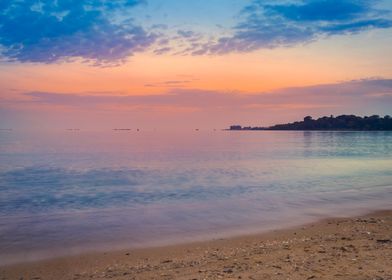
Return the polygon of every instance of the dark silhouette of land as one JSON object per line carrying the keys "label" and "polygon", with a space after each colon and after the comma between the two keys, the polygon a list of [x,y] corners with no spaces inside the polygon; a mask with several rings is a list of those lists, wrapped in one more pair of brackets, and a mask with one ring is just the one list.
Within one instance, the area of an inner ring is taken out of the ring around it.
{"label": "dark silhouette of land", "polygon": [[342,115],[335,117],[331,115],[330,117],[323,117],[313,120],[311,116],[307,116],[301,121],[297,121],[292,123],[282,124],[278,124],[273,126],[267,127],[243,127],[239,125],[232,125],[229,130],[295,130],[334,130],[357,131],[383,131],[392,130],[392,119],[388,114],[383,118],[377,115],[367,116],[363,117],[352,115]]}

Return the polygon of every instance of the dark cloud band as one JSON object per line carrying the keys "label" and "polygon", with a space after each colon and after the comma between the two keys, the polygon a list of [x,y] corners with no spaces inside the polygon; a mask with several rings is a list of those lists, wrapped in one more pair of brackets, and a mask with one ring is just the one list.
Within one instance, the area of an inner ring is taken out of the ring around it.
{"label": "dark cloud band", "polygon": [[[58,105],[84,107],[113,104],[147,106],[155,106],[196,107],[201,109],[234,108],[244,110],[250,110],[253,108],[272,107],[278,108],[289,105],[296,106],[319,107],[328,107],[332,108],[340,104],[347,104],[347,106],[360,106],[357,104],[365,104],[378,103],[390,104],[392,100],[392,79],[365,79],[344,82],[335,84],[329,84],[305,87],[291,88],[287,88],[271,92],[267,92],[256,94],[250,94],[230,92],[223,92],[183,89],[174,89],[167,93],[156,95],[143,95],[121,96],[114,93],[109,95],[89,95],[60,93],[38,92],[31,92],[24,94],[32,99],[29,103]],[[174,83],[184,81],[168,81]]]}

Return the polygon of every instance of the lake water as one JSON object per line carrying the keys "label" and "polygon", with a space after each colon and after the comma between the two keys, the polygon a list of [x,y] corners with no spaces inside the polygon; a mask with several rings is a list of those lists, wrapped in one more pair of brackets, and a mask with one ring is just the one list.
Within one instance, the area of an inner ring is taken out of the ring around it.
{"label": "lake water", "polygon": [[211,131],[166,132],[154,131],[116,131],[98,132],[76,131],[30,133],[14,131],[0,131],[0,263],[7,263],[90,251],[151,246],[253,233],[300,224],[331,216],[343,216],[359,214],[372,210],[392,208],[392,132],[349,132]]}

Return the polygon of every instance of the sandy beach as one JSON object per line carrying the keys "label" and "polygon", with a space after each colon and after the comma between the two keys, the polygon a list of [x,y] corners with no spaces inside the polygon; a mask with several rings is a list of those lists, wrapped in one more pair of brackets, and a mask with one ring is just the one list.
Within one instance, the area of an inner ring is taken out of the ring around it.
{"label": "sandy beach", "polygon": [[392,211],[379,211],[365,216],[350,218],[333,218],[290,229],[269,232],[264,234],[155,248],[96,253],[66,257],[29,263],[22,263],[0,267],[0,279],[190,279],[357,279],[392,279]]}

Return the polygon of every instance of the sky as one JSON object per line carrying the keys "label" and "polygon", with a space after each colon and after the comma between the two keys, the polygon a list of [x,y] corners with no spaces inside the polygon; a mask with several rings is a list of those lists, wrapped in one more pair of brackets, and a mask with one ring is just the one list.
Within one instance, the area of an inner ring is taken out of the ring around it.
{"label": "sky", "polygon": [[205,129],[224,128],[234,124],[265,126],[299,120],[308,115],[316,117],[344,114],[369,115],[392,115],[392,1],[340,0],[197,0],[191,1],[169,0],[52,0],[0,0],[0,128],[29,129],[79,128],[87,129],[136,128],[152,129],[195,128]]}

